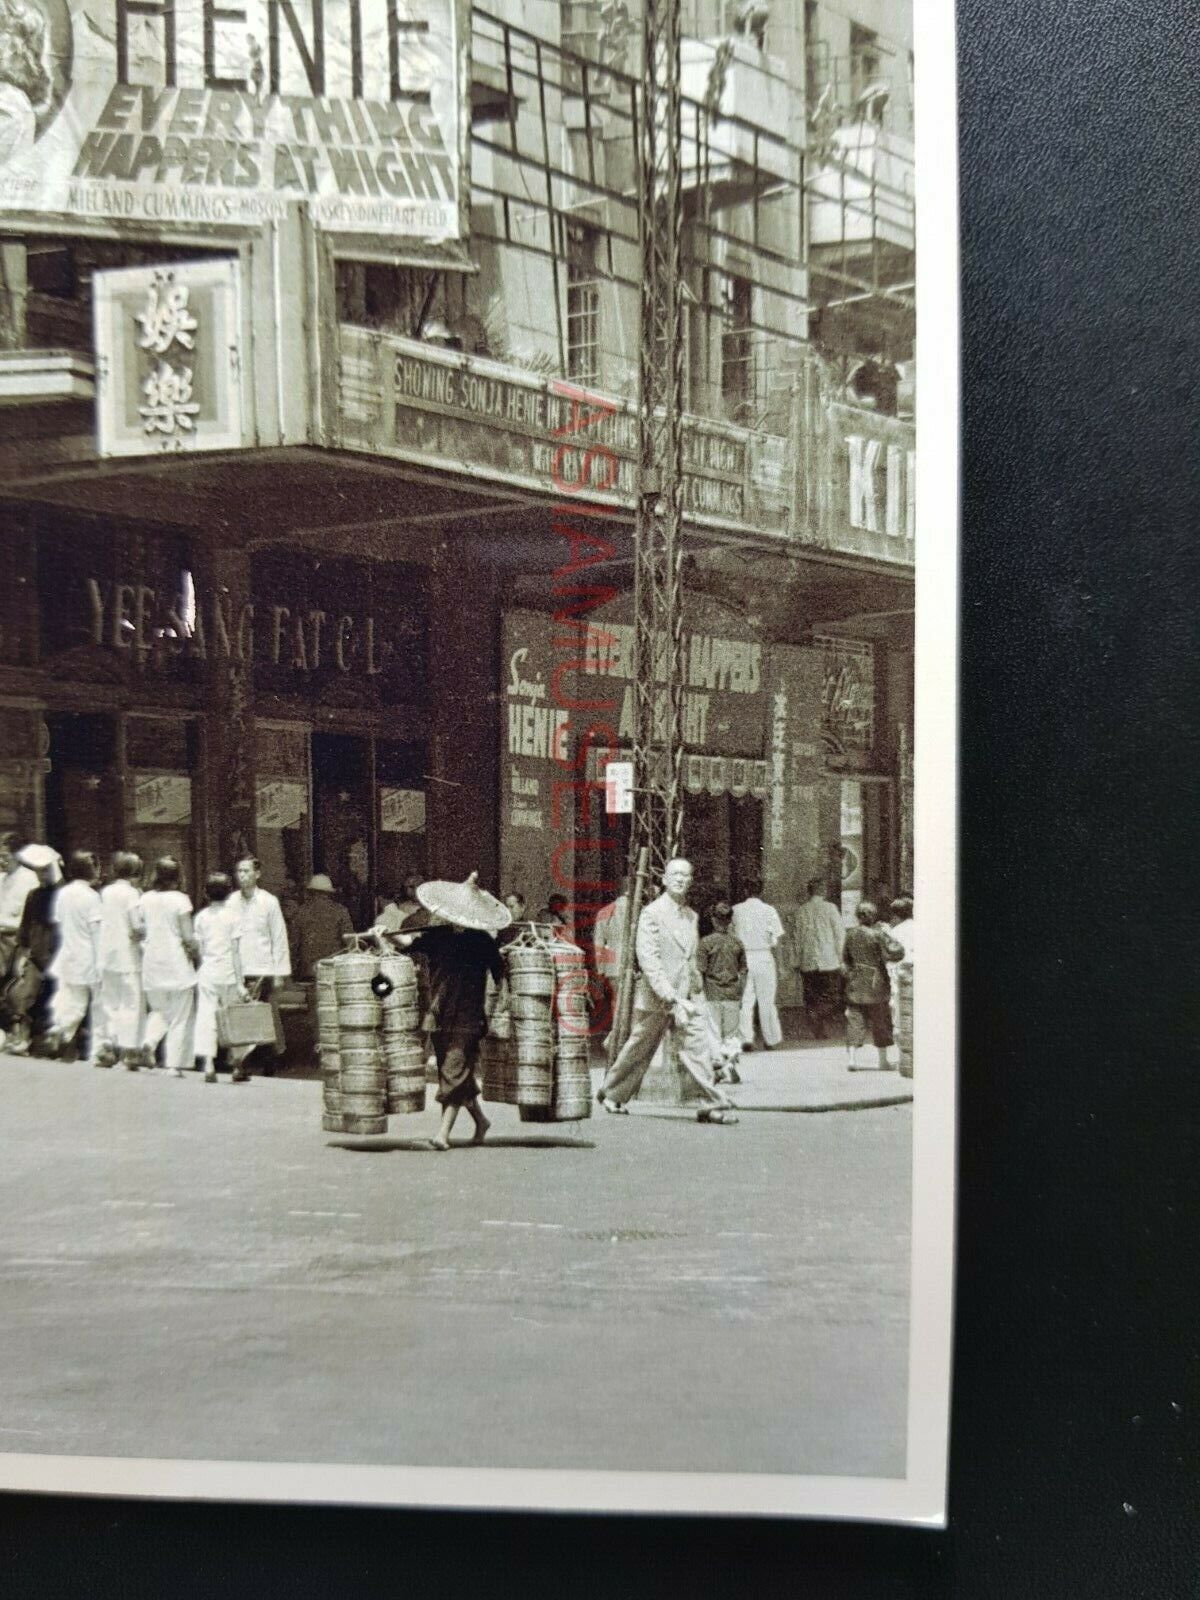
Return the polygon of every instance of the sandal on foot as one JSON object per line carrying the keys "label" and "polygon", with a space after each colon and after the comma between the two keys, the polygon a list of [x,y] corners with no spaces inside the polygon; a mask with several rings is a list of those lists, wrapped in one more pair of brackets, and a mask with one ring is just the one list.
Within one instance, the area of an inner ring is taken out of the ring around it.
{"label": "sandal on foot", "polygon": [[598,1096],[598,1103],[607,1113],[617,1115],[627,1115],[628,1111],[626,1106],[611,1099],[602,1094]]}

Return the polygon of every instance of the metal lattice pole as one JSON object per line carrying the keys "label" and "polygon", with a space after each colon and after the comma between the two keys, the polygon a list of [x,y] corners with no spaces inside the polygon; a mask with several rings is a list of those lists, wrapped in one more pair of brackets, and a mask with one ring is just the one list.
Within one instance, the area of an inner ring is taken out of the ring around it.
{"label": "metal lattice pole", "polygon": [[680,852],[682,816],[682,652],[681,625],[683,347],[681,241],[682,227],[681,163],[680,0],[645,0],[642,107],[638,135],[641,211],[642,279],[637,496],[635,531],[635,801],[630,856],[631,874],[641,847],[648,847],[650,872],[657,880],[667,860]]}

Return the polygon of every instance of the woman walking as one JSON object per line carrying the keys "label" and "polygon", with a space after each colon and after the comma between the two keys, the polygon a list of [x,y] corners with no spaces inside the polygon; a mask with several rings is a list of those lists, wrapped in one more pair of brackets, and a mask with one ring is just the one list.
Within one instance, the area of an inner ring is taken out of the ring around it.
{"label": "woman walking", "polygon": [[[235,924],[229,913],[228,904],[234,885],[228,874],[217,871],[208,877],[205,888],[207,904],[195,917],[194,928],[200,962],[197,974],[197,999],[194,1043],[197,1067],[203,1067],[205,1083],[217,1083],[216,1060],[218,1045],[217,1014],[223,1006],[246,1000],[248,993],[241,970]],[[241,1064],[241,1052],[234,1052],[232,1082],[244,1082],[248,1076]]]}
{"label": "woman walking", "polygon": [[142,930],[142,982],[148,1013],[145,1026],[145,1045],[151,1066],[157,1045],[164,1041],[164,1070],[178,1078],[193,1064],[196,976],[194,961],[197,950],[193,927],[191,901],[182,890],[179,863],[172,857],[161,857],[155,864],[151,889],[143,895],[136,914]]}
{"label": "woman walking", "polygon": [[903,959],[904,950],[878,922],[878,908],[870,901],[861,901],[856,910],[858,925],[846,931],[843,969],[846,977],[848,1066],[850,1071],[871,1070],[860,1057],[869,1035],[878,1052],[878,1071],[896,1070],[887,1053],[894,1043],[888,964]]}
{"label": "woman walking", "polygon": [[99,1039],[92,1052],[93,1066],[108,1068],[119,1059],[135,1068],[142,1011],[138,948],[133,919],[141,894],[142,860],[135,852],[118,851],[112,859],[113,880],[100,890],[101,918],[99,940]]}
{"label": "woman walking", "polygon": [[416,893],[420,902],[432,915],[431,925],[412,934],[402,933],[392,937],[399,946],[419,951],[428,962],[434,1028],[432,1038],[438,1073],[437,1101],[444,1107],[439,1132],[433,1143],[436,1150],[448,1150],[451,1133],[461,1107],[466,1108],[474,1123],[473,1143],[482,1143],[491,1124],[479,1104],[481,1089],[476,1073],[479,1045],[485,1031],[485,994],[489,974],[499,983],[505,972],[496,937],[510,922],[510,912],[492,895],[479,888],[475,872],[464,883],[436,881],[420,885]]}
{"label": "woman walking", "polygon": [[98,1015],[99,937],[102,911],[99,893],[95,887],[99,874],[97,859],[91,852],[76,850],[70,854],[67,870],[68,881],[56,894],[53,916],[59,933],[58,948],[48,971],[56,985],[51,1002],[51,1031],[47,1039],[48,1054],[60,1055],[71,1046],[84,1019],[91,1013],[89,1053],[94,1061],[100,1042],[101,1028]]}

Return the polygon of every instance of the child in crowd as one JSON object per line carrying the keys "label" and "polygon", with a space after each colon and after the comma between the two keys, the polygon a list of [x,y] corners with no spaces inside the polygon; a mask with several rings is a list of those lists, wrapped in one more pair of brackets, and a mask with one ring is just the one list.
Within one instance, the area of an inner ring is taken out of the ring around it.
{"label": "child in crowd", "polygon": [[740,1017],[741,1003],[747,975],[746,955],[740,940],[731,932],[731,908],[727,900],[719,900],[710,910],[713,931],[700,941],[697,956],[698,966],[704,981],[704,993],[714,1031],[720,1043],[720,1052],[714,1076],[719,1083],[740,1083],[740,1076],[734,1062],[741,1054]]}

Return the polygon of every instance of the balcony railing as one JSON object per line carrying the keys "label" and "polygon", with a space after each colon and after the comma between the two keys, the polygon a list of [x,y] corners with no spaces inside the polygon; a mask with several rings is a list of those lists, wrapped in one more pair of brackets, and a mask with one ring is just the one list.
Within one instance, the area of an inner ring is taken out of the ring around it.
{"label": "balcony railing", "polygon": [[[798,152],[785,141],[793,126],[803,126],[803,94],[783,76],[781,65],[756,48],[750,41],[741,37],[707,41],[684,39],[681,48],[681,88],[685,100],[681,148],[685,183],[719,182],[738,173],[759,174],[763,179],[799,181]],[[697,109],[703,108],[703,132],[693,131]]]}
{"label": "balcony railing", "polygon": [[834,129],[826,158],[811,174],[809,182],[809,241],[814,248],[882,243],[910,253],[915,247],[914,161],[912,140],[887,132],[873,123],[862,121]]}

